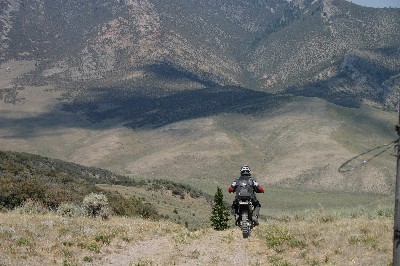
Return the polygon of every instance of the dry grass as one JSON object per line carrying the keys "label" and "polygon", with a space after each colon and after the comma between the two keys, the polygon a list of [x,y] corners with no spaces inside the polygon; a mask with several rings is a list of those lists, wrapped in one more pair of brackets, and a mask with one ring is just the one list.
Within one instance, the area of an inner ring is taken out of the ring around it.
{"label": "dry grass", "polygon": [[392,254],[392,217],[368,217],[346,218],[314,212],[303,216],[285,216],[279,221],[261,221],[261,225],[253,230],[253,237],[244,241],[238,228],[232,228],[225,231],[215,231],[211,229],[202,229],[192,233],[182,226],[167,222],[153,222],[145,220],[114,217],[108,221],[104,221],[87,218],[64,218],[53,215],[37,215],[33,216],[14,213],[0,213],[0,265],[207,265],[338,265],[390,265]]}
{"label": "dry grass", "polygon": [[265,240],[267,247],[271,248],[276,252],[270,258],[271,265],[389,265],[392,257],[392,220],[387,218],[378,219],[362,218],[339,218],[332,216],[321,216],[302,220],[290,219],[286,221],[272,222],[265,226],[261,226],[255,233],[256,237]]}
{"label": "dry grass", "polygon": [[76,218],[65,218],[51,214],[45,215],[34,215],[11,213],[0,213],[0,220],[0,265],[81,265],[85,262],[97,261],[110,252],[117,252],[125,247],[147,239],[161,236],[181,231],[181,226],[172,223],[164,222],[160,223],[139,219],[131,219],[118,217],[114,217],[107,221],[82,217]]}
{"label": "dry grass", "polygon": [[114,191],[119,193],[125,197],[129,198],[133,196],[139,198],[143,198],[147,202],[151,203],[156,207],[158,214],[167,219],[186,226],[190,230],[196,230],[210,226],[210,221],[209,217],[212,207],[210,202],[203,198],[193,198],[186,192],[183,196],[177,195],[173,195],[171,191],[167,190],[148,190],[138,187],[129,187],[113,185],[114,186],[104,185],[99,185],[100,188],[113,192]]}

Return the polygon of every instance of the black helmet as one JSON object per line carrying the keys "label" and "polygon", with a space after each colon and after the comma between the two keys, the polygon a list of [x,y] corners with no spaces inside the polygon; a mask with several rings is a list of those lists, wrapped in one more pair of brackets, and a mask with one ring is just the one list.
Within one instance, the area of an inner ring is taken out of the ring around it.
{"label": "black helmet", "polygon": [[247,165],[243,165],[240,170],[241,175],[246,175],[250,176],[251,175],[251,171],[249,166]]}

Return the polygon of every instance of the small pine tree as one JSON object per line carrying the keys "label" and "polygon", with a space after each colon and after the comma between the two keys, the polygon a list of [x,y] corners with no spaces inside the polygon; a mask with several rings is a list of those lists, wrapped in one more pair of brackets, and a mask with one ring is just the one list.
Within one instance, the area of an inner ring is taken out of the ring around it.
{"label": "small pine tree", "polygon": [[223,198],[222,190],[218,187],[217,186],[217,191],[214,197],[214,205],[212,209],[212,214],[210,219],[213,227],[216,230],[220,231],[229,228],[228,222],[230,213],[229,214],[228,208],[224,205]]}

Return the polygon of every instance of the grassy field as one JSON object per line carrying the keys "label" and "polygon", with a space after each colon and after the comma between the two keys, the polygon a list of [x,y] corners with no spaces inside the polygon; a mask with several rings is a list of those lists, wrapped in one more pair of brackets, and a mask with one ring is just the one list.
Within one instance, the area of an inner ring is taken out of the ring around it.
{"label": "grassy field", "polygon": [[155,206],[159,215],[160,215],[166,219],[182,225],[191,230],[197,230],[201,228],[206,228],[210,227],[210,215],[212,206],[210,202],[203,198],[192,198],[187,193],[180,195],[173,195],[171,191],[164,191],[145,190],[142,188],[118,186],[100,185],[98,186],[104,190],[117,192],[128,198],[133,196],[136,197],[141,198]]}
{"label": "grassy field", "polygon": [[253,231],[251,238],[244,240],[239,229],[233,227],[224,231],[215,231],[209,228],[195,231],[190,231],[182,225],[165,221],[157,222],[133,218],[113,217],[107,221],[83,217],[71,218],[60,217],[53,214],[33,215],[21,214],[16,212],[0,213],[0,265],[195,265],[230,265],[234,264],[261,265],[391,265],[392,253],[392,217],[375,215],[371,216],[346,217],[335,215],[328,216],[316,210],[302,217],[294,215],[282,216],[280,220],[263,221]]}
{"label": "grassy field", "polygon": [[[307,217],[314,213],[318,213],[327,217],[340,217],[344,218],[365,217],[373,217],[377,216],[388,217],[393,216],[394,202],[394,195],[370,193],[358,193],[331,191],[321,191],[299,190],[279,188],[272,188],[266,187],[265,193],[256,195],[262,206],[260,214],[262,220],[266,222],[273,221],[278,221],[287,217]],[[196,230],[209,227],[210,223],[209,219],[211,211],[211,203],[203,199],[193,199],[189,196],[181,197],[172,195],[171,191],[163,192],[152,190],[146,190],[140,188],[117,186],[101,185],[100,188],[112,191],[116,191],[128,198],[133,196],[142,198],[156,206],[157,210],[160,214],[166,215],[170,220],[184,225],[191,230]],[[222,184],[213,184],[209,182],[202,183],[197,180],[186,183],[203,191],[212,196],[216,194],[216,187]],[[224,200],[229,206],[232,202],[235,196],[227,192],[230,182],[224,186],[220,186],[223,190]],[[169,180],[178,183],[183,181],[176,178]]]}

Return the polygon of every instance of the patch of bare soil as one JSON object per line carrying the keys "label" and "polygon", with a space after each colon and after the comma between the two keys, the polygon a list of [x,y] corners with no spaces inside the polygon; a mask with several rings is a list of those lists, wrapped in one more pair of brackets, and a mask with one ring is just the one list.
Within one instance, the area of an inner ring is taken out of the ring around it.
{"label": "patch of bare soil", "polygon": [[18,77],[35,69],[35,61],[29,61],[25,60],[19,61],[11,60],[1,64],[0,65],[0,88],[12,87],[13,85],[13,80]]}
{"label": "patch of bare soil", "polygon": [[194,232],[163,236],[163,237],[146,240],[133,245],[129,245],[118,251],[109,250],[109,254],[102,258],[98,265],[261,265],[268,262],[267,256],[273,255],[273,251],[266,248],[265,242],[257,238],[252,237],[244,239],[239,228],[232,228],[225,231],[214,231],[211,229]]}

